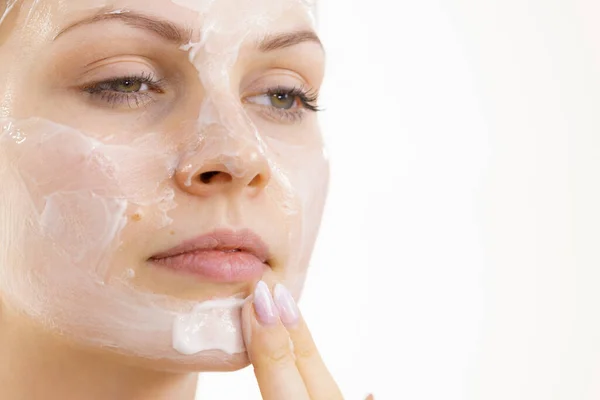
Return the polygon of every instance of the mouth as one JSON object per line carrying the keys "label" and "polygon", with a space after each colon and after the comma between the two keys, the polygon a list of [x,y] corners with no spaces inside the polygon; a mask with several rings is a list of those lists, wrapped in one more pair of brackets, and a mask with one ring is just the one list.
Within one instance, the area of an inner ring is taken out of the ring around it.
{"label": "mouth", "polygon": [[258,235],[249,230],[236,231],[228,230],[218,230],[211,233],[188,240],[173,248],[150,257],[148,261],[157,266],[169,269],[175,272],[190,274],[211,282],[226,283],[246,282],[260,279],[264,273],[270,266],[268,259],[270,250]]}

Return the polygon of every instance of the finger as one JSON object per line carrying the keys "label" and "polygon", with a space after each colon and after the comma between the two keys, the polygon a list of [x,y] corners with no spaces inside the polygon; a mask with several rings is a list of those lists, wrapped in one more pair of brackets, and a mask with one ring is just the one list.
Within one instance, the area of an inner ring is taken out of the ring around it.
{"label": "finger", "polygon": [[364,400],[374,400],[374,398],[373,394],[371,394]]}
{"label": "finger", "polygon": [[308,390],[311,399],[316,400],[325,399],[329,400],[334,399],[344,399],[339,388],[324,363],[318,351],[311,334],[301,314],[291,293],[282,284],[276,284],[274,290],[274,299],[280,314],[280,319],[287,328],[293,344],[294,352],[296,359],[296,365]]}
{"label": "finger", "polygon": [[255,287],[253,302],[245,305],[242,311],[244,338],[249,357],[254,367],[254,371],[262,396],[264,400],[310,400],[308,392],[296,365],[290,342],[289,334],[281,322],[278,311],[268,287],[264,282],[260,281]]}

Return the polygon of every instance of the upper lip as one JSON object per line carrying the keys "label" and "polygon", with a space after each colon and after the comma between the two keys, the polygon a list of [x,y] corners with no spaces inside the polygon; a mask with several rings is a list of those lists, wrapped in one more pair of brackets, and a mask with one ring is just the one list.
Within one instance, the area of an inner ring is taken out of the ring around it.
{"label": "upper lip", "polygon": [[154,260],[177,256],[182,254],[200,251],[216,250],[225,251],[241,251],[249,253],[258,258],[261,262],[266,263],[269,256],[269,251],[267,246],[261,238],[255,233],[248,229],[236,231],[226,229],[222,229],[190,239],[184,241],[180,244],[170,249],[150,257],[150,260]]}

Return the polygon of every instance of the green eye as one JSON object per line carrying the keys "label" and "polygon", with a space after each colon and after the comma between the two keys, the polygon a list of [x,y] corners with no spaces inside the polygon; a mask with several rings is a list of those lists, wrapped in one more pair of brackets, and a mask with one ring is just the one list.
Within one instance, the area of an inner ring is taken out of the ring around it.
{"label": "green eye", "polygon": [[297,122],[302,121],[307,111],[315,112],[320,110],[315,104],[317,101],[318,92],[311,91],[304,87],[285,87],[279,86],[268,90],[264,93],[244,98],[243,102],[257,105],[262,107],[262,111],[266,113],[267,116],[283,122]]}
{"label": "green eye", "polygon": [[92,97],[112,106],[126,106],[131,109],[135,109],[140,108],[150,103],[154,100],[158,100],[159,96],[164,93],[163,86],[163,81],[155,78],[152,74],[145,74],[143,73],[139,75],[122,76],[99,82],[92,83],[86,86],[82,87],[83,91],[89,93]]}
{"label": "green eye", "polygon": [[110,85],[113,86],[109,89],[116,92],[129,93],[135,93],[139,92],[143,90],[145,84],[139,80],[135,80],[125,79],[127,80],[122,80],[114,82]]}
{"label": "green eye", "polygon": [[127,94],[132,94],[149,91],[150,87],[148,83],[140,79],[126,78],[109,81],[99,83],[92,87],[92,92],[111,92]]}
{"label": "green eye", "polygon": [[292,95],[285,93],[275,93],[270,96],[270,102],[273,107],[280,109],[288,110],[294,107],[297,100],[297,96]]}
{"label": "green eye", "polygon": [[282,111],[292,110],[294,108],[299,108],[299,96],[295,94],[289,93],[273,93],[271,94],[264,94],[250,97],[246,100],[251,103],[264,106],[271,107],[277,110]]}

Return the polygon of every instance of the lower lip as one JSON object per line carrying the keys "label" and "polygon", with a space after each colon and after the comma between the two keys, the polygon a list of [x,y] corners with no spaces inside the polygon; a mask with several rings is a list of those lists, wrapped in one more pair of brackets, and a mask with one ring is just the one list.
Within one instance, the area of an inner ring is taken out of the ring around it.
{"label": "lower lip", "polygon": [[240,282],[260,279],[268,266],[253,255],[249,253],[241,251],[237,252],[231,252],[215,250],[208,250],[181,254],[176,256],[157,259],[151,259],[152,262],[175,271],[194,274],[211,281],[227,283],[234,282]]}

